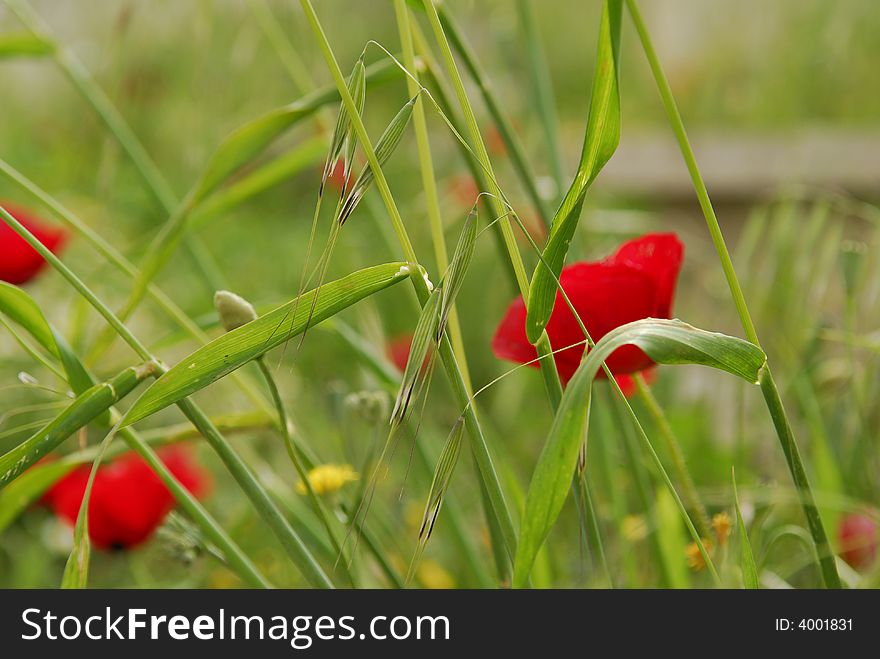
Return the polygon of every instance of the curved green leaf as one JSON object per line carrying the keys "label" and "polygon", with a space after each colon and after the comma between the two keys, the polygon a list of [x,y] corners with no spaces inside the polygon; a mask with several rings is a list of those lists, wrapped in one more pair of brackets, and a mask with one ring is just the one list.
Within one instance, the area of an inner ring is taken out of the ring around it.
{"label": "curved green leaf", "polygon": [[562,509],[577,462],[579,449],[586,437],[592,383],[602,364],[616,349],[626,345],[635,345],[644,351],[651,359],[660,364],[700,364],[729,372],[755,384],[766,361],[763,351],[753,344],[738,338],[699,329],[677,320],[645,319],[621,326],[604,336],[587,355],[568,384],[553,422],[548,439],[537,463],[526,497],[525,509],[515,561],[513,584],[517,588],[525,585],[535,557]]}
{"label": "curved green leaf", "polygon": [[23,290],[9,283],[0,281],[0,311],[28,332],[45,349],[52,355],[60,360],[64,368],[70,387],[77,394],[81,394],[92,386],[95,382],[63,337],[48,322],[37,304],[30,295]]}
{"label": "curved green leaf", "polygon": [[620,109],[618,83],[618,68],[621,10],[621,0],[606,0],[601,21],[598,51],[585,139],[580,163],[574,179],[553,219],[548,239],[543,252],[543,259],[536,267],[530,286],[526,324],[526,331],[529,341],[534,344],[538,342],[550,317],[556,298],[557,282],[579,219],[587,189],[617,148],[620,135]]}
{"label": "curved green leaf", "polygon": [[154,382],[135,403],[124,417],[123,426],[136,422],[200,390],[303,331],[309,326],[331,317],[341,310],[370,295],[409,277],[410,267],[405,263],[397,262],[366,268],[307,292],[296,300],[284,304],[270,312],[206,344],[185,358]]}

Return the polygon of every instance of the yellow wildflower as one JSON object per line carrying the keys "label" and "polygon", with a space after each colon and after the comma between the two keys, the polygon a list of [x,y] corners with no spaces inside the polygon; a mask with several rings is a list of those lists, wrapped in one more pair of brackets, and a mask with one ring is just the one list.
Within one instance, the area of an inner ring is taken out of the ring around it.
{"label": "yellow wildflower", "polygon": [[[316,495],[324,495],[339,491],[345,484],[358,480],[359,476],[351,465],[326,464],[315,467],[308,472],[308,481]],[[305,483],[301,481],[296,486],[296,491],[302,495],[308,494]]]}
{"label": "yellow wildflower", "polygon": [[715,533],[718,544],[721,547],[725,546],[729,537],[732,524],[730,516],[724,511],[713,516],[711,524],[712,528]]}
{"label": "yellow wildflower", "polygon": [[[700,571],[706,568],[706,564],[698,546],[694,541],[686,547],[685,552],[687,563],[690,568],[695,571]],[[711,554],[712,550],[712,541],[707,538],[702,538],[702,543],[707,552]]]}

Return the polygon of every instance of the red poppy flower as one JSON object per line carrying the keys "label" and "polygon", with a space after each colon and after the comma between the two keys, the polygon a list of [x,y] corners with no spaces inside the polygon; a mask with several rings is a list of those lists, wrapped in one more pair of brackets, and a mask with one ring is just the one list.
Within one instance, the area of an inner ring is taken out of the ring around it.
{"label": "red poppy flower", "polygon": [[[412,334],[402,334],[392,339],[388,344],[386,350],[386,355],[401,373],[404,372],[409,358],[413,336]],[[430,351],[422,365],[422,372],[429,366]]]}
{"label": "red poppy flower", "polygon": [[[11,228],[4,222],[0,221],[0,280],[17,285],[24,284],[36,276],[46,263],[42,256]],[[19,207],[0,202],[0,205],[23,225],[45,246],[55,254],[60,250],[67,238],[67,233],[60,229],[46,226],[31,213]]]}
{"label": "red poppy flower", "polygon": [[838,529],[838,538],[841,549],[840,556],[849,564],[855,568],[867,568],[871,566],[876,558],[878,541],[878,524],[873,518],[863,513],[853,513],[845,516],[841,519]]}
{"label": "red poppy flower", "polygon": [[[96,475],[89,504],[89,536],[95,546],[102,549],[127,549],[140,544],[148,539],[174,506],[174,497],[143,459],[135,453],[128,453],[109,464],[100,466]],[[72,525],[76,522],[90,472],[90,466],[85,465],[73,471],[53,485],[43,499],[53,510],[57,516]],[[208,475],[194,463],[189,453],[181,447],[170,447],[159,451],[159,456],[176,478],[196,496],[204,495],[209,487]]]}
{"label": "red poppy flower", "polygon": [[[683,256],[683,246],[675,234],[649,234],[623,244],[613,255],[601,261],[576,263],[563,269],[560,278],[561,284],[591,337],[597,341],[610,331],[624,324],[648,317],[669,318],[677,279]],[[569,381],[580,363],[585,347],[577,344],[584,339],[578,323],[563,299],[561,293],[557,293],[555,305],[546,329],[553,349],[560,350],[554,357],[563,384]],[[493,353],[499,358],[521,363],[536,359],[537,352],[527,339],[525,330],[526,308],[521,297],[517,298],[510,306],[498,327],[492,343]],[[635,346],[625,346],[615,351],[606,361],[608,368],[618,377],[642,371],[655,364],[645,353]],[[600,371],[597,377],[604,378],[604,371]],[[538,362],[530,365],[538,368]]]}

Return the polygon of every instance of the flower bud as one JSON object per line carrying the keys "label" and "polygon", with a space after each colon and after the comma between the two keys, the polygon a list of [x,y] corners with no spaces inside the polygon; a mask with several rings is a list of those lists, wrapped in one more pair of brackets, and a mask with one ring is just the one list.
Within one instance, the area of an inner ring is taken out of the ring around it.
{"label": "flower bud", "polygon": [[231,331],[257,318],[257,314],[254,308],[248,301],[236,294],[229,291],[222,290],[216,292],[214,298],[214,304],[215,308],[219,314],[221,322],[226,331]]}

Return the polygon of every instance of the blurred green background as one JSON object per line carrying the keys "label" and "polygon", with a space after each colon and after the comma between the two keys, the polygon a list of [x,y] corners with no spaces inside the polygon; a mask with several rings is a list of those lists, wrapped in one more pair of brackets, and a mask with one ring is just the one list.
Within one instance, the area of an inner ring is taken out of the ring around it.
{"label": "blurred green background", "polygon": [[[717,189],[719,218],[731,241],[760,334],[777,370],[830,525],[840,512],[875,506],[880,485],[877,468],[878,236],[878,212],[870,203],[878,175],[880,12],[874,0],[705,1],[651,0],[641,4],[700,161],[705,157],[710,193]],[[223,137],[240,124],[301,96],[245,1],[42,0],[31,3],[63,44],[80,58],[121,112],[181,197]],[[738,321],[636,35],[626,14],[622,40],[622,137],[620,150],[591,191],[569,261],[603,256],[624,238],[647,231],[676,230],[687,248],[674,314],[698,326],[739,335]],[[0,156],[60,200],[135,262],[166,218],[111,135],[49,58],[0,60]],[[773,535],[800,518],[773,430],[757,391],[714,372],[684,367],[661,369],[655,389],[685,450],[692,473],[711,511],[731,511],[730,468],[734,464],[769,571],[796,585],[814,585],[807,547],[794,534]],[[301,174],[195,230],[215,265],[207,276],[184,249],[158,276],[157,283],[192,316],[210,318],[217,281],[259,305],[277,304],[297,294],[323,156]],[[323,462],[357,462],[385,428],[358,418],[343,402],[348,393],[382,388],[335,332],[315,330],[303,346],[273,353],[272,360],[296,428]],[[555,199],[514,2],[450,1],[448,7],[467,36],[549,193]],[[594,63],[600,3],[547,0],[534,4],[554,90],[566,176],[570,176],[579,158]],[[487,433],[513,492],[524,489],[552,418],[536,371],[508,377],[481,396]],[[612,561],[631,585],[655,585],[652,569],[630,564],[645,541],[621,532],[624,517],[644,522],[611,410],[597,411],[595,491]],[[490,354],[491,336],[513,294],[489,235],[481,242],[459,304],[473,381],[481,386],[508,368]],[[206,556],[185,564],[170,547],[181,538],[129,555],[96,557],[92,572],[95,585],[237,585],[235,579]],[[0,536],[0,586],[55,586],[65,557],[63,535],[41,511],[31,511]],[[429,467],[410,460],[406,438],[371,514],[393,557],[405,565],[414,548],[413,506],[419,515],[430,480]],[[324,0],[315,4],[342,67],[347,72],[369,39],[399,52],[392,3]],[[207,449],[199,452],[218,479],[209,507],[281,584],[299,583],[269,535]],[[463,563],[454,535],[463,531],[490,568],[472,466],[465,450],[452,488],[468,527],[456,530],[440,521],[427,553],[458,587],[481,583]],[[374,190],[344,230],[329,277],[401,256],[387,241],[387,218]],[[410,131],[386,171],[417,250],[437,282],[414,142]],[[412,331],[417,317],[411,291],[398,287],[342,314],[381,356],[390,338]],[[103,325],[52,272],[28,288],[54,322],[83,350]],[[454,194],[454,181],[468,172],[443,123],[427,111],[448,239],[453,244],[471,203]],[[259,429],[233,435],[236,445],[295,511],[303,508],[292,489],[296,479],[275,432]],[[551,538],[547,584],[594,585],[573,505]],[[64,260],[115,308],[122,304],[131,285],[82,241],[73,239]],[[275,0],[269,5],[317,86],[332,83],[297,3]],[[45,397],[25,387],[0,390],[0,448],[7,449],[29,434],[19,426],[45,418],[45,411],[10,413]],[[147,301],[129,324],[171,364],[193,349]],[[457,412],[440,375],[433,385],[418,439],[435,458]],[[364,120],[375,137],[407,98],[401,79],[370,90]],[[224,381],[195,397],[212,414],[246,411],[250,402]],[[0,333],[0,379],[12,385],[19,370],[45,378],[6,334]],[[504,152],[494,152],[500,184],[525,218],[532,211]],[[132,354],[119,343],[94,369],[106,377],[132,361]],[[305,121],[272,149],[278,154],[315,136],[315,123]],[[0,199],[37,206],[2,179]],[[168,409],[145,424],[161,427],[182,422],[179,412]],[[23,29],[9,11],[0,5],[0,34]],[[472,85],[472,98],[487,135],[492,124]],[[705,574],[684,572],[682,585],[705,585]],[[684,530],[674,529],[668,542],[684,545]],[[661,521],[669,506],[655,495]],[[322,116],[333,125],[335,107]]]}

